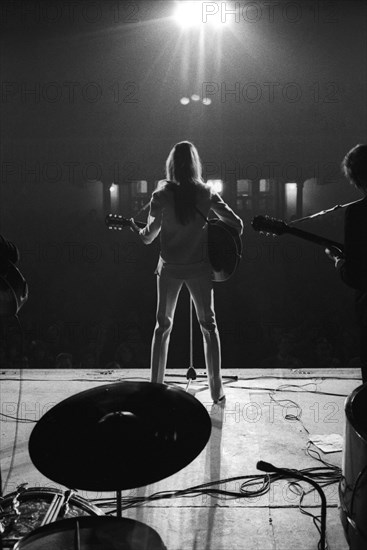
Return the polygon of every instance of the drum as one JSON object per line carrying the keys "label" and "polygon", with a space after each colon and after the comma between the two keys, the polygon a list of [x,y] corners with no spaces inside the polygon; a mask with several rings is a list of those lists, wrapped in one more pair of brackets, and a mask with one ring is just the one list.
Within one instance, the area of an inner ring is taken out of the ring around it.
{"label": "drum", "polygon": [[140,522],[130,519],[105,516],[103,517],[83,517],[71,519],[67,519],[46,525],[37,529],[19,541],[13,550],[132,550],[167,550],[160,537],[155,530]]}
{"label": "drum", "polygon": [[37,528],[48,523],[65,518],[70,518],[82,516],[95,516],[104,515],[102,511],[97,507],[91,504],[86,500],[78,496],[71,491],[63,491],[56,488],[30,487],[30,488],[19,487],[17,491],[7,495],[0,499],[0,523],[3,532],[2,537],[3,548],[13,548],[17,541]]}
{"label": "drum", "polygon": [[345,405],[345,412],[346,416],[343,461],[343,475],[339,485],[340,509],[340,514],[346,538],[351,550],[366,550],[367,546],[367,383],[355,389],[347,399]]}

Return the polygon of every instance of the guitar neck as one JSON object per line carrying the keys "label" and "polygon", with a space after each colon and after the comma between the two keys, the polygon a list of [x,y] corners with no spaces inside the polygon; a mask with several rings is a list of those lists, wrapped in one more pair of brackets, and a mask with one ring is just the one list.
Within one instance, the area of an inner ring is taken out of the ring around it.
{"label": "guitar neck", "polygon": [[[114,214],[108,214],[105,218],[105,222],[107,226],[110,229],[117,229],[121,230],[126,227],[131,227],[131,220],[128,218],[124,218],[123,216]],[[146,225],[146,223],[134,220],[135,224],[140,228],[138,229],[143,229]]]}
{"label": "guitar neck", "polygon": [[318,244],[322,246],[327,247],[333,246],[340,249],[343,253],[344,247],[341,243],[325,238],[303,230],[291,226],[287,226],[286,232],[295,236],[314,243]]}

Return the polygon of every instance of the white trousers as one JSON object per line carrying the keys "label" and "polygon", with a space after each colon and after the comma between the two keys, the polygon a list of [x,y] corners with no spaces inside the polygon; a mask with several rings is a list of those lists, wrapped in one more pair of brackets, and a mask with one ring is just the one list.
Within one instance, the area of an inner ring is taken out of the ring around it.
{"label": "white trousers", "polygon": [[219,334],[216,323],[214,307],[214,296],[213,285],[209,271],[195,278],[181,279],[170,277],[164,269],[157,277],[157,307],[156,324],[152,340],[151,355],[151,382],[163,383],[165,373],[170,335],[172,330],[174,317],[178,296],[183,284],[187,286],[194,304],[203,337],[204,351],[210,391],[212,399],[216,401],[224,394],[221,375],[221,354]]}

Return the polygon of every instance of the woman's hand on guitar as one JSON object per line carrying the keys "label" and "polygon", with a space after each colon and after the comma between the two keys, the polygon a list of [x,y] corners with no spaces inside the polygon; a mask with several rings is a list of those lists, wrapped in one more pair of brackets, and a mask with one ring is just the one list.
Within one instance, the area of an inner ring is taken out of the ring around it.
{"label": "woman's hand on guitar", "polygon": [[133,231],[135,233],[139,233],[140,229],[135,223],[134,219],[132,218],[128,221],[130,221],[130,227],[131,231]]}

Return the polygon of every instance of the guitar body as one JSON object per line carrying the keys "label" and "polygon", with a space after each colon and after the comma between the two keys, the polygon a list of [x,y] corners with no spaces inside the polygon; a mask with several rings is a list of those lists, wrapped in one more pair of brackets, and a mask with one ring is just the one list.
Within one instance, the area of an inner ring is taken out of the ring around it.
{"label": "guitar body", "polygon": [[231,277],[237,268],[242,254],[242,241],[237,231],[219,219],[210,219],[208,226],[208,253],[210,262],[213,269],[212,281],[216,282],[225,282]]}
{"label": "guitar body", "polygon": [[[232,276],[238,266],[242,253],[242,242],[237,230],[218,219],[212,219],[208,221],[208,252],[209,260],[213,269],[212,281],[216,282],[225,282]],[[111,229],[116,229],[121,230],[122,228],[130,225],[130,220],[118,215],[108,214],[105,220],[107,226]],[[141,228],[145,227],[145,224],[141,222],[134,222]]]}
{"label": "guitar body", "polygon": [[26,282],[21,273],[13,263],[7,260],[0,260],[0,317],[10,317],[16,315],[28,298],[28,287]]}

